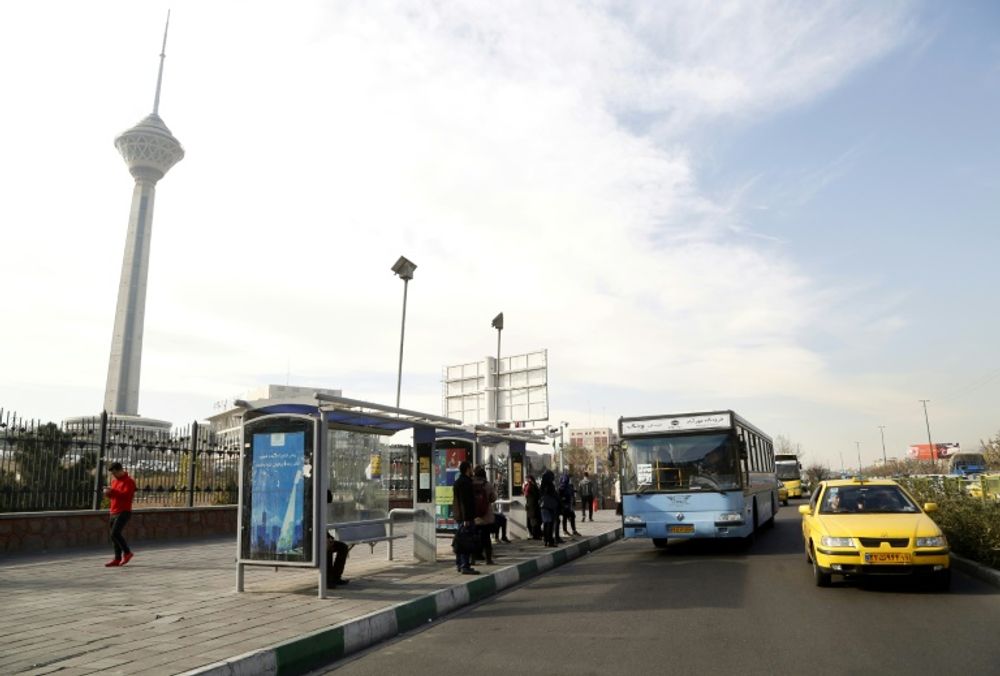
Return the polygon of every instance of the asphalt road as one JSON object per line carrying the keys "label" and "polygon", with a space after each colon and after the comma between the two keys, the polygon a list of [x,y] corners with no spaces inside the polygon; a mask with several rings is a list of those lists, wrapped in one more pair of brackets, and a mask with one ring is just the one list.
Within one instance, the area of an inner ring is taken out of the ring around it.
{"label": "asphalt road", "polygon": [[436,676],[459,674],[565,675],[614,674],[1000,674],[1000,590],[955,572],[950,593],[936,593],[898,579],[861,583],[835,581],[831,588],[816,588],[802,550],[796,503],[780,511],[775,528],[762,534],[750,549],[687,545],[658,551],[647,541],[620,541],[440,622],[342,662],[320,673],[379,676],[390,673]]}

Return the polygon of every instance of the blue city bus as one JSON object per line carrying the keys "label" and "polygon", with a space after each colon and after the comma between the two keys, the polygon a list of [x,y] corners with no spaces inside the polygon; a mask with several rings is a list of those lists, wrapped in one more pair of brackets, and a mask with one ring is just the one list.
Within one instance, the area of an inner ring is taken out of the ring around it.
{"label": "blue city bus", "polygon": [[656,547],[666,547],[668,540],[736,538],[749,539],[761,526],[771,526],[779,507],[772,439],[732,411],[721,411],[620,418],[618,425],[620,444],[619,478],[621,489],[624,538],[649,538]]}

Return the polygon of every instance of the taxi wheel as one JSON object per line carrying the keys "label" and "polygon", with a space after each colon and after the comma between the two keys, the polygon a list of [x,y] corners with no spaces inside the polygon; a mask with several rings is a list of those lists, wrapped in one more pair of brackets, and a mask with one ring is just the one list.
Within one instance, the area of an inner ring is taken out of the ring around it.
{"label": "taxi wheel", "polygon": [[832,577],[830,573],[823,572],[816,561],[813,555],[812,561],[814,580],[817,587],[826,587],[830,586]]}

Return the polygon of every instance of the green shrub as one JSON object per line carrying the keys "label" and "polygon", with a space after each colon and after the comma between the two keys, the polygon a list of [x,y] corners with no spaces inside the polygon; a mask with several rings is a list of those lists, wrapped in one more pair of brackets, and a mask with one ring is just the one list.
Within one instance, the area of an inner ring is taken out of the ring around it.
{"label": "green shrub", "polygon": [[939,510],[930,515],[944,532],[952,549],[955,553],[996,569],[1000,569],[1000,502],[975,498],[968,495],[960,481],[948,479],[943,481],[920,477],[901,481],[920,502],[936,502]]}

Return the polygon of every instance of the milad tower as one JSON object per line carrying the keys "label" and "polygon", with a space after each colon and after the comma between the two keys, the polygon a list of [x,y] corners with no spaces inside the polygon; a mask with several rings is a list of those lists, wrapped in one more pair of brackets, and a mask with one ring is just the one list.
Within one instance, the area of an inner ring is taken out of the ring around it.
{"label": "milad tower", "polygon": [[180,143],[171,133],[158,114],[169,19],[168,13],[164,34],[152,113],[115,139],[115,146],[125,161],[135,181],[129,218],[117,303],[104,403],[104,411],[117,416],[137,416],[147,282],[150,251],[151,230],[157,182],[185,155]]}

